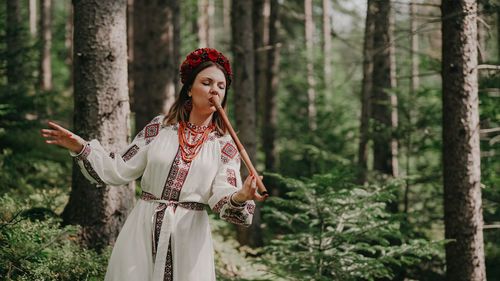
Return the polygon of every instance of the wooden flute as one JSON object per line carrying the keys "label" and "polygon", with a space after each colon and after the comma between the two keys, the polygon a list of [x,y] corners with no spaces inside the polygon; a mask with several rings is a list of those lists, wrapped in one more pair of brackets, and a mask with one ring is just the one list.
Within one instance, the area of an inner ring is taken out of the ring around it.
{"label": "wooden flute", "polygon": [[269,195],[267,190],[264,185],[261,179],[251,161],[245,149],[238,138],[228,119],[224,109],[222,107],[219,100],[219,97],[215,95],[210,99],[216,108],[218,112],[221,116],[232,138],[236,144],[241,157],[246,166],[251,174],[255,175],[257,187],[261,194],[257,199],[261,201],[265,200]]}

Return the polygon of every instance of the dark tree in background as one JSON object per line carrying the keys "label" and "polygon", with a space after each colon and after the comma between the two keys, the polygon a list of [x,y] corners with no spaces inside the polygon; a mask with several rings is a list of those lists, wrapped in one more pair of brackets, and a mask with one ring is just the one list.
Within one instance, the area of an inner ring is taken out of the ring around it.
{"label": "dark tree in background", "polygon": [[394,56],[392,46],[393,42],[393,33],[391,9],[391,4],[389,0],[383,0],[379,1],[375,1],[373,46],[373,68],[377,70],[372,72],[372,117],[375,121],[373,148],[374,150],[374,169],[390,176],[397,176],[398,163],[397,160],[397,140],[393,138],[392,134],[395,124],[394,115],[396,111],[394,99],[394,95],[388,92],[396,86],[394,65],[391,60]]}
{"label": "dark tree in background", "polygon": [[133,61],[133,81],[134,87],[132,109],[135,113],[135,127],[137,132],[141,130],[153,117],[159,114],[166,113],[174,101],[178,89],[180,52],[180,0],[156,1],[134,0],[133,15],[134,20],[133,29],[134,54]]}
{"label": "dark tree in background", "polygon": [[445,237],[456,241],[446,244],[446,281],[473,281],[486,280],[483,238],[483,226],[481,188],[479,132],[477,57],[477,2],[473,0],[443,0],[442,5],[442,59],[443,145],[443,165],[445,224]]}
{"label": "dark tree in background", "polygon": [[[233,63],[233,80],[231,93],[233,94],[232,99],[235,105],[235,126],[239,133],[239,137],[253,163],[255,163],[256,157],[256,143],[257,139],[256,132],[257,126],[255,105],[256,101],[255,92],[255,79],[253,39],[252,10],[252,1],[233,0],[231,17],[233,61],[238,63]],[[243,245],[257,246],[262,245],[262,236],[260,228],[260,210],[258,204],[254,214],[252,226],[248,228],[237,226],[237,231],[238,241]],[[245,180],[248,175],[248,170],[242,162],[241,169],[242,180]]]}
{"label": "dark tree in background", "polygon": [[[126,14],[126,0],[101,1],[74,0],[74,131],[84,139],[98,139],[107,151],[115,151],[127,145],[129,138],[129,107],[127,85]],[[86,180],[76,164],[73,167],[72,187],[69,202],[62,214],[65,224],[78,224],[82,226],[80,234],[82,239],[88,246],[99,249],[114,242],[134,202],[134,190],[132,185],[118,186],[95,185]]]}
{"label": "dark tree in background", "polygon": [[275,172],[278,171],[278,155],[276,142],[277,118],[277,112],[276,103],[277,91],[279,80],[279,54],[280,50],[279,31],[280,24],[279,19],[279,4],[277,0],[270,0],[269,33],[269,39],[268,44],[270,49],[267,53],[267,62],[268,66],[266,72],[266,89],[264,89],[262,116],[261,122],[262,126],[262,146],[265,156],[265,164],[266,170]]}
{"label": "dark tree in background", "polygon": [[371,108],[372,79],[373,71],[373,44],[374,22],[374,14],[376,9],[374,0],[367,0],[367,8],[364,33],[363,56],[363,74],[361,96],[361,113],[360,136],[360,140],[358,150],[358,166],[360,169],[361,173],[359,181],[364,183],[366,175],[369,145],[369,139]]}
{"label": "dark tree in background", "polygon": [[22,23],[21,12],[21,0],[7,0],[6,4],[7,8],[7,26],[6,30],[7,46],[7,79],[10,86],[19,87],[22,85],[23,71],[23,63],[22,54],[23,40],[21,30]]}

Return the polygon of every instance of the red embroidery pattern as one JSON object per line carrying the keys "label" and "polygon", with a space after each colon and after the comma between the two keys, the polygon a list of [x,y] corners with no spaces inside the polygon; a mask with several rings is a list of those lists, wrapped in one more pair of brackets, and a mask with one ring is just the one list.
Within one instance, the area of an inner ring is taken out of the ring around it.
{"label": "red embroidery pattern", "polygon": [[91,148],[89,143],[87,143],[84,147],[82,152],[77,156],[75,157],[78,161],[82,161],[84,168],[87,172],[98,184],[99,185],[106,185],[103,181],[99,176],[90,163],[87,158],[88,156],[91,152]]}
{"label": "red embroidery pattern", "polygon": [[255,210],[255,206],[257,205],[253,204],[247,204],[246,208],[249,214],[253,215]]}
{"label": "red embroidery pattern", "polygon": [[126,162],[132,158],[132,157],[136,155],[139,150],[139,147],[135,144],[129,148],[122,156],[122,160],[123,158],[124,162]]}
{"label": "red embroidery pattern", "polygon": [[250,214],[242,212],[242,210],[230,208],[227,208],[224,213],[220,217],[227,221],[234,224],[244,224],[249,215]]}
{"label": "red embroidery pattern", "polygon": [[222,160],[224,164],[226,164],[238,154],[238,152],[233,141],[231,139],[231,142],[228,142],[220,141],[220,145],[222,146],[221,153],[221,160]]}
{"label": "red embroidery pattern", "polygon": [[237,187],[237,183],[235,171],[232,169],[228,168],[226,171],[226,176],[227,182],[234,186],[235,187]]}
{"label": "red embroidery pattern", "polygon": [[176,156],[173,162],[168,175],[162,194],[162,199],[174,201],[178,201],[181,190],[186,178],[190,168],[191,162],[186,162],[182,161],[181,155],[181,151],[182,150],[178,149]]}
{"label": "red embroidery pattern", "polygon": [[[244,225],[246,221],[249,216],[254,214],[255,207],[255,203],[246,203],[246,206],[243,208],[237,208],[232,206],[230,202],[230,195],[224,197],[216,203],[212,209],[215,213],[219,213],[222,218],[227,221],[234,224]],[[230,206],[224,210],[224,213],[220,213],[224,205]],[[246,213],[245,211],[246,208]]]}
{"label": "red embroidery pattern", "polygon": [[212,209],[214,213],[220,213],[220,212],[222,208],[225,204],[229,204],[230,195],[224,197],[217,202]]}
{"label": "red embroidery pattern", "polygon": [[[157,249],[158,241],[160,234],[163,216],[164,216],[164,211],[168,205],[165,204],[159,204],[155,211],[156,217],[155,216],[154,235],[154,239],[152,242],[152,248],[153,260],[155,257]],[[205,209],[205,204],[197,202],[182,202],[170,201],[174,208],[174,211],[177,206],[190,210],[201,211]],[[145,201],[149,201],[158,200],[156,196],[150,193],[142,191],[140,199]],[[164,277],[168,276],[168,267],[172,268],[171,259],[169,264],[168,255],[167,259]],[[170,248],[170,243],[169,246],[169,251],[171,251]]]}
{"label": "red embroidery pattern", "polygon": [[171,245],[171,238],[169,241],[169,246],[168,248],[166,261],[165,266],[164,277],[164,281],[172,281],[173,279],[173,263]]}
{"label": "red embroidery pattern", "polygon": [[84,158],[83,163],[85,169],[92,178],[100,185],[105,185],[105,184],[101,178],[99,176],[90,163],[86,158],[85,160]]}
{"label": "red embroidery pattern", "polygon": [[[204,210],[205,206],[203,204],[196,202],[178,202],[181,190],[187,177],[190,168],[191,162],[184,162],[182,159],[181,150],[179,146],[175,159],[172,164],[163,189],[161,199],[171,201],[175,212],[177,205],[192,210]],[[158,238],[159,238],[166,205],[161,203],[158,207],[162,209],[156,211],[155,228],[155,242],[153,254],[155,253],[158,245]],[[167,253],[167,259],[165,269],[164,280],[172,280],[172,257],[169,258]],[[194,139],[191,142],[195,142],[203,134],[193,135]],[[178,125],[173,126],[173,130],[178,131]],[[169,243],[169,252],[171,247]],[[189,138],[191,140],[191,134]]]}
{"label": "red embroidery pattern", "polygon": [[75,157],[78,160],[82,160],[80,161],[86,160],[91,151],[90,144],[88,143],[86,143],[81,153]]}
{"label": "red embroidery pattern", "polygon": [[145,134],[146,144],[148,144],[153,140],[152,138],[158,135],[160,128],[160,124],[156,124],[151,124],[145,127]]}

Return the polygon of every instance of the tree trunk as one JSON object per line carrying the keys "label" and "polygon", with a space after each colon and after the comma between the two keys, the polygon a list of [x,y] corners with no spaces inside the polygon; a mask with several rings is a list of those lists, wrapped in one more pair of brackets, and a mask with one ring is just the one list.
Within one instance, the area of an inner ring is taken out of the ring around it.
{"label": "tree trunk", "polygon": [[213,0],[198,0],[198,9],[199,13],[198,22],[198,32],[199,46],[200,48],[209,47],[214,47],[214,34],[212,24],[213,26],[214,5]]}
{"label": "tree trunk", "polygon": [[500,5],[496,7],[497,21],[497,43],[498,61],[500,64]]}
{"label": "tree trunk", "polygon": [[266,92],[268,88],[267,84],[268,66],[268,56],[269,48],[268,50],[269,38],[269,13],[270,5],[269,0],[256,0],[252,2],[253,20],[252,18],[253,26],[253,33],[255,64],[255,75],[254,73],[255,81],[255,98],[257,113],[256,111],[257,123],[261,123],[266,121],[263,115],[264,104],[266,96]]}
{"label": "tree trunk", "polygon": [[40,0],[40,41],[42,45],[40,50],[39,67],[39,85],[43,91],[50,91],[52,88],[51,54],[50,56],[52,40],[51,23],[52,13],[51,4],[51,0]]}
{"label": "tree trunk", "polygon": [[21,0],[7,0],[6,6],[7,14],[7,28],[6,32],[7,48],[7,78],[9,86],[17,88],[21,88],[23,85],[23,61],[22,54],[23,42],[21,28],[22,24],[21,11]]}
{"label": "tree trunk", "polygon": [[[126,21],[126,0],[104,1],[74,0],[74,24],[75,28],[74,49],[74,109],[74,131],[85,139],[98,139],[108,151],[117,150],[126,146],[129,140],[129,108],[127,86]],[[92,248],[101,249],[109,244],[113,244],[134,202],[134,190],[132,185],[118,186],[96,186],[85,179],[78,166],[74,163],[73,170],[72,188],[69,201],[62,215],[65,224],[77,224],[82,226],[80,234],[82,241]]]}
{"label": "tree trunk", "polygon": [[73,39],[74,33],[73,18],[74,16],[73,5],[71,1],[69,1],[65,4],[67,15],[65,26],[65,46],[69,51],[67,56],[65,60],[67,66],[70,71],[70,77],[69,82],[70,80],[71,85],[73,85],[73,76],[74,78],[73,71]]}
{"label": "tree trunk", "polygon": [[315,88],[316,82],[314,76],[313,46],[314,24],[312,16],[312,0],[304,0],[305,24],[306,56],[307,75],[308,89],[308,110],[309,126],[310,130],[314,131],[317,127],[316,120],[316,108],[315,103],[316,97]]}
{"label": "tree trunk", "polygon": [[366,179],[367,164],[369,145],[369,134],[371,110],[372,79],[373,71],[373,44],[374,22],[375,13],[376,9],[374,0],[367,0],[367,11],[365,24],[363,52],[363,74],[361,98],[361,103],[362,109],[360,131],[360,141],[358,151],[358,166],[360,169],[359,183],[364,183]]}
{"label": "tree trunk", "polygon": [[36,0],[29,0],[29,14],[30,32],[31,38],[35,38],[37,34],[37,23],[38,25],[37,18],[37,11]]}
{"label": "tree trunk", "polygon": [[483,225],[481,193],[479,127],[477,62],[477,2],[473,0],[442,0],[442,40],[443,110],[443,163],[445,238],[456,240],[446,244],[446,280],[461,281],[473,281],[486,280],[483,238]]}
{"label": "tree trunk", "polygon": [[[127,32],[127,55],[128,81],[129,97],[134,97],[134,72],[133,74],[134,68],[134,0],[127,0],[127,26],[126,24]],[[140,128],[134,130],[140,130]]]}
{"label": "tree trunk", "polygon": [[374,30],[373,47],[374,51],[373,60],[373,69],[377,69],[372,74],[372,89],[373,93],[372,110],[372,116],[375,122],[374,135],[374,169],[389,176],[396,177],[398,168],[397,157],[397,140],[392,136],[394,128],[397,126],[396,95],[386,92],[396,87],[395,72],[394,47],[391,47],[393,38],[391,9],[389,0],[383,0],[379,1],[375,1],[374,26]]}
{"label": "tree trunk", "polygon": [[[239,131],[239,137],[248,153],[253,163],[255,163],[256,157],[256,122],[255,99],[255,77],[253,41],[252,12],[252,5],[251,1],[245,1],[233,0],[231,17],[233,62],[238,62],[233,64],[233,89],[231,92],[235,94],[233,98],[235,106],[235,124]],[[249,228],[237,227],[237,237],[240,244],[254,247],[262,245],[262,236],[260,226],[260,204],[257,205],[253,219],[253,225]],[[248,174],[247,168],[242,164],[241,173],[243,181]]]}
{"label": "tree trunk", "polygon": [[326,97],[326,102],[330,101],[332,94],[332,77],[331,58],[330,54],[331,50],[331,16],[332,12],[331,4],[330,0],[322,0],[323,14],[322,13],[323,25],[323,57],[324,77],[324,81]]}
{"label": "tree trunk", "polygon": [[[278,169],[278,155],[276,145],[277,115],[276,108],[276,98],[279,79],[279,40],[278,35],[280,23],[279,20],[279,5],[278,0],[270,0],[270,6],[269,29],[269,41],[268,43],[271,49],[269,50],[267,59],[268,65],[266,73],[266,85],[267,87],[264,92],[262,123],[262,144],[265,157],[265,164],[266,170],[276,172]],[[271,191],[271,195],[278,195],[278,190],[272,187]]]}
{"label": "tree trunk", "polygon": [[231,0],[224,0],[222,1],[223,7],[223,25],[224,23],[222,40],[228,45],[230,41],[231,43]]}
{"label": "tree trunk", "polygon": [[179,76],[180,28],[180,0],[160,1],[134,0],[134,60],[133,64],[134,96],[132,107],[136,117],[136,132],[140,131],[153,117],[162,113],[166,113],[174,101],[177,91]]}
{"label": "tree trunk", "polygon": [[[410,4],[410,28],[411,32],[410,45],[410,53],[411,61],[410,65],[411,69],[409,105],[408,108],[408,122],[411,126],[413,113],[412,106],[415,101],[419,86],[419,55],[418,57],[419,47],[418,34],[417,30],[418,26],[417,18],[418,10],[418,4],[417,0],[413,0]],[[411,170],[410,163],[412,148],[412,139],[411,131],[408,130],[406,138],[406,175],[404,197],[404,213],[408,213],[409,205],[410,182],[409,177],[411,175],[410,168]]]}

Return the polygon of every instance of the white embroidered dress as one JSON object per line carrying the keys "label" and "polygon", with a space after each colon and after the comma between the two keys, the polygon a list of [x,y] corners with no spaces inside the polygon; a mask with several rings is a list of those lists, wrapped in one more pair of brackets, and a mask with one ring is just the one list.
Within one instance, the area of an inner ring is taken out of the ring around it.
{"label": "white embroidered dress", "polygon": [[[184,162],[181,157],[178,139],[178,124],[161,128],[163,116],[158,116],[151,121],[135,138],[131,144],[120,153],[106,152],[97,140],[90,141],[78,155],[74,155],[84,175],[91,181],[98,184],[120,185],[125,184],[142,176],[141,185],[143,193],[128,217],[116,241],[109,261],[105,280],[145,280],[204,281],[215,280],[215,273],[212,240],[208,217],[205,206],[207,205],[222,218],[230,222],[247,226],[251,224],[255,205],[253,201],[247,201],[242,207],[232,204],[230,198],[242,185],[239,169],[240,161],[236,146],[229,135],[220,136],[215,132],[210,133],[201,150],[192,162]],[[187,138],[195,142],[201,136],[186,128]],[[190,128],[198,130],[203,128],[188,124]]]}

